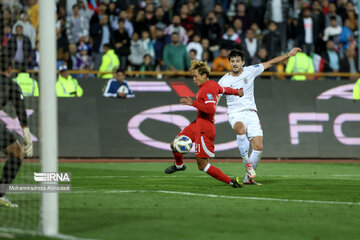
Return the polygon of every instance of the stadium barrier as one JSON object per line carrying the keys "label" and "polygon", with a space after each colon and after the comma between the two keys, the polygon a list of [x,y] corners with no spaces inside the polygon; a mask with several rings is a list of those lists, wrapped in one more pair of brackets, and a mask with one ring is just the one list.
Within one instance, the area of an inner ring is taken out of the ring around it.
{"label": "stadium barrier", "polygon": [[[164,80],[152,79],[128,79],[128,82],[136,94],[135,98],[127,99],[106,98],[102,96],[102,91],[107,81],[103,79],[90,78],[77,80],[84,90],[84,96],[80,98],[58,98],[59,153],[59,157],[97,157],[142,158],[167,158],[172,156],[169,148],[169,144],[182,127],[194,120],[196,116],[195,107],[179,105],[179,98],[186,95],[194,97],[198,89],[190,78],[176,78]],[[255,94],[259,115],[264,131],[264,157],[279,158],[360,158],[360,101],[352,101],[352,88],[355,82],[346,80],[308,81],[300,82],[257,79],[255,86]],[[235,135],[227,121],[226,106],[226,99],[221,99],[217,109],[215,151],[217,158],[238,158],[239,154],[236,146]],[[6,110],[0,114],[0,120],[15,132],[18,127],[18,121]],[[30,117],[38,109],[27,109],[31,121],[36,121]],[[33,138],[36,144],[38,133],[36,129],[33,133]],[[189,153],[185,157],[194,157],[194,153]]]}

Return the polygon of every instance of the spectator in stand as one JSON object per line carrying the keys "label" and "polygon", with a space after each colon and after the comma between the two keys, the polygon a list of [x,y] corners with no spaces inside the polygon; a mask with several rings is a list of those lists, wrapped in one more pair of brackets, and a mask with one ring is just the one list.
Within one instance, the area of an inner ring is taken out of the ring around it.
{"label": "spectator in stand", "polygon": [[215,71],[230,71],[231,69],[228,57],[229,53],[227,49],[225,48],[221,48],[219,54],[219,56],[214,59],[212,63],[212,69]]}
{"label": "spectator in stand", "polygon": [[[345,55],[340,61],[340,72],[352,73],[356,73],[358,72],[357,70],[359,65],[358,64],[358,58],[356,55],[356,49],[355,45],[350,45],[350,47],[345,51]],[[358,77],[353,77],[349,79],[352,80],[356,80],[357,78]]]}
{"label": "spectator in stand", "polygon": [[83,45],[78,48],[77,59],[77,69],[80,70],[88,70],[92,69],[92,60],[90,55],[89,57],[88,51],[88,47],[85,45]]}
{"label": "spectator in stand", "polygon": [[26,12],[22,11],[20,15],[20,19],[14,24],[12,31],[13,34],[16,34],[16,27],[20,25],[21,26],[22,26],[24,36],[28,37],[31,42],[31,48],[34,49],[35,49],[36,34],[36,31],[32,24],[30,23],[28,19],[28,15]]}
{"label": "spectator in stand", "polygon": [[340,35],[342,30],[341,26],[338,25],[337,20],[335,16],[331,16],[330,21],[331,25],[325,28],[324,33],[323,41],[328,41],[330,37],[332,40],[333,38],[334,44],[338,45],[340,42]]}
{"label": "spectator in stand", "polygon": [[200,36],[196,34],[194,36],[193,34],[192,40],[191,42],[187,44],[186,48],[189,53],[191,49],[196,51],[196,55],[195,59],[197,60],[201,60],[202,53],[203,49],[201,44],[200,41]]}
{"label": "spectator in stand", "polygon": [[155,14],[155,25],[159,23],[160,23],[165,26],[169,25],[170,23],[170,21],[168,13],[165,14],[164,9],[163,7],[158,7],[157,9],[156,7]]}
{"label": "spectator in stand", "polygon": [[340,42],[342,46],[342,50],[344,50],[345,51],[350,45],[354,43],[354,37],[353,33],[350,28],[351,23],[349,19],[345,19],[343,28],[342,29],[340,36]]}
{"label": "spectator in stand", "polygon": [[196,60],[197,51],[194,49],[192,49],[188,52],[190,61],[195,60]]}
{"label": "spectator in stand", "polygon": [[281,47],[281,52],[285,52],[286,51],[287,43],[287,36],[286,31],[287,21],[290,16],[289,15],[289,11],[290,7],[289,2],[288,0],[268,0],[266,4],[266,9],[264,17],[264,23],[267,24],[271,21],[275,23],[277,26],[278,31],[280,35]]}
{"label": "spectator in stand", "polygon": [[0,37],[1,44],[0,47],[0,52],[2,49],[6,49],[11,38],[11,26],[7,25],[5,25],[3,31],[2,30],[2,35]]}
{"label": "spectator in stand", "polygon": [[190,66],[190,61],[185,45],[183,45],[180,41],[180,37],[178,33],[174,31],[171,35],[171,43],[167,44],[164,49],[163,58],[167,68],[168,69],[176,73],[178,70],[183,71],[189,68]]}
{"label": "spectator in stand", "polygon": [[[155,65],[151,62],[153,62],[153,60],[150,54],[145,54],[144,56],[143,63],[140,68],[141,73],[142,72],[147,71],[154,71],[155,69]],[[142,78],[150,77],[150,78],[155,76],[150,75],[142,74],[139,76]]]}
{"label": "spectator in stand", "polygon": [[252,22],[252,21],[248,15],[247,14],[246,7],[245,3],[239,3],[238,5],[237,3],[236,9],[237,9],[235,17],[234,15],[234,20],[237,19],[241,19],[243,28],[242,28],[245,33],[248,28],[249,28]]}
{"label": "spectator in stand", "polygon": [[99,69],[99,72],[97,76],[103,78],[110,78],[112,77],[112,73],[108,73],[115,71],[113,70],[119,68],[120,64],[119,60],[115,52],[111,47],[110,44],[104,44],[103,49],[104,55],[102,56],[102,60],[101,65]]}
{"label": "spectator in stand", "polygon": [[21,24],[20,24],[16,26],[16,35],[13,35],[10,40],[7,47],[6,51],[8,56],[10,56],[15,65],[15,69],[23,68],[27,68],[32,61],[32,50],[31,43],[30,39],[26,36],[23,35],[23,28]]}
{"label": "spectator in stand", "polygon": [[337,8],[336,13],[341,17],[343,24],[344,22],[344,21],[347,17],[347,13],[346,6],[347,0],[337,0],[336,3]]}
{"label": "spectator in stand", "polygon": [[222,30],[220,26],[217,22],[217,19],[214,13],[215,12],[209,12],[206,18],[205,19],[205,25],[203,28],[203,34],[202,36],[207,38],[210,42],[210,49],[213,54],[213,55],[217,56],[219,48],[219,38],[220,40],[222,34]]}
{"label": "spectator in stand", "polygon": [[136,15],[136,17],[132,22],[134,27],[134,31],[138,33],[140,35],[143,30],[148,30],[148,27],[145,18],[145,11],[143,10],[139,10]]}
{"label": "spectator in stand", "polygon": [[326,43],[326,51],[323,52],[322,57],[325,61],[324,68],[324,72],[335,72],[333,73],[339,72],[340,66],[340,57],[338,52],[336,52],[335,47],[333,40],[328,40]]}
{"label": "spectator in stand", "polygon": [[333,2],[332,1],[329,5],[329,12],[326,16],[326,27],[332,26],[331,25],[331,18],[334,17],[335,17],[335,18],[337,22],[337,26],[342,26],[342,18],[337,13],[337,8],[335,3]]}
{"label": "spectator in stand", "polygon": [[181,20],[180,21],[180,25],[186,30],[187,34],[188,37],[190,38],[194,33],[193,28],[194,30],[194,20],[193,16],[189,15],[189,12],[188,5],[185,3],[181,5],[179,15]]}
{"label": "spectator in stand", "polygon": [[196,14],[194,17],[194,28],[193,30],[194,34],[201,36],[201,35],[203,31],[203,19],[201,15],[200,14]]}
{"label": "spectator in stand", "polygon": [[232,26],[233,26],[235,33],[237,33],[241,39],[244,39],[245,37],[245,31],[243,31],[243,29],[242,20],[239,18],[235,18],[237,19],[234,19]]}
{"label": "spectator in stand", "polygon": [[80,9],[79,14],[85,18],[88,23],[89,23],[93,13],[93,11],[88,8],[86,0],[78,0],[79,7]]}
{"label": "spectator in stand", "polygon": [[72,8],[73,12],[72,16],[67,17],[66,24],[66,30],[68,41],[71,43],[76,43],[79,41],[80,37],[80,33],[87,31],[88,31],[89,27],[88,22],[84,17],[79,14],[80,10],[79,6],[78,4],[74,4]]}
{"label": "spectator in stand", "polygon": [[202,57],[201,61],[206,62],[207,62],[207,63],[212,69],[212,62],[210,60],[210,55],[211,55],[210,51],[206,50],[204,52],[203,50]]}
{"label": "spectator in stand", "polygon": [[[262,48],[259,48],[256,54],[252,60],[252,62],[249,62],[245,65],[251,65],[258,64],[264,62],[266,62],[271,59],[268,57],[268,53],[265,47],[260,47]],[[274,70],[274,66],[271,67],[263,71],[272,71]]]}
{"label": "spectator in stand", "polygon": [[315,47],[315,51],[320,52],[322,52],[325,48],[325,42],[322,40],[326,22],[325,15],[322,11],[322,8],[319,1],[318,0],[314,0],[312,6],[312,17],[313,23],[314,39],[313,39]]}
{"label": "spectator in stand", "polygon": [[71,76],[68,72],[67,65],[62,65],[64,66],[60,66],[59,71],[58,79],[56,83],[56,91],[57,97],[82,97],[83,93],[83,90],[76,79]]}
{"label": "spectator in stand", "polygon": [[274,58],[279,55],[279,52],[281,52],[281,39],[279,34],[277,31],[277,27],[276,23],[271,21],[271,22],[268,23],[268,30],[266,31],[264,31],[263,41],[263,45],[264,45],[268,53],[268,55],[270,59]]}
{"label": "spectator in stand", "polygon": [[99,23],[103,15],[106,15],[107,8],[107,4],[103,2],[101,2],[98,7],[98,10],[94,12],[90,20],[90,27],[92,24]]}
{"label": "spectator in stand", "polygon": [[78,70],[77,65],[77,47],[75,43],[70,43],[68,48],[69,50],[69,58],[67,62],[67,69],[74,70]]}
{"label": "spectator in stand", "polygon": [[154,44],[155,56],[156,65],[158,65],[160,66],[160,70],[165,70],[165,65],[163,61],[163,50],[165,46],[165,38],[163,32],[163,30],[159,28],[156,28],[155,35],[155,40]]}
{"label": "spectator in stand", "polygon": [[94,65],[94,69],[98,69],[100,65],[103,49],[104,44],[108,44],[112,42],[112,36],[113,32],[112,32],[108,22],[108,16],[103,14],[99,22],[92,23],[90,27],[90,35],[92,38],[92,57]]}
{"label": "spectator in stand", "polygon": [[155,25],[156,21],[154,11],[155,13],[155,9],[153,4],[147,4],[145,8],[145,19],[147,26],[151,25]]}
{"label": "spectator in stand", "polygon": [[[113,22],[118,20],[118,9],[116,7],[116,2],[112,1],[108,4],[107,12],[106,10],[106,15],[108,15],[110,25],[112,28],[112,24]],[[111,29],[114,30],[116,29]]]}
{"label": "spectator in stand", "polygon": [[88,42],[88,37],[89,35],[87,30],[84,30],[86,31],[80,33],[79,36],[80,38],[77,44],[78,48],[83,46],[86,47],[87,51],[90,52],[91,52],[91,45],[89,41]]}
{"label": "spectator in stand", "polygon": [[242,44],[242,48],[244,51],[246,63],[249,63],[246,65],[251,65],[251,64],[256,56],[260,48],[260,44],[256,38],[255,39],[255,34],[253,30],[252,29],[248,29],[246,32],[246,37],[243,42]]}
{"label": "spectator in stand", "polygon": [[206,38],[202,38],[201,41],[201,45],[203,49],[203,51],[207,51],[209,55],[208,58],[209,59],[208,63],[212,62],[214,58],[212,52],[210,50],[210,43],[208,39]]}
{"label": "spectator in stand", "polygon": [[229,27],[226,32],[222,36],[221,45],[222,47],[227,49],[230,50],[235,48],[239,48],[241,43],[242,43],[242,39],[240,37],[237,33],[235,33],[234,29],[231,27]]}
{"label": "spectator in stand", "polygon": [[[255,35],[255,38],[259,41],[257,42],[261,43],[263,38],[262,31],[259,27],[260,26],[256,23],[252,23],[250,27],[250,29],[252,29]],[[293,47],[289,48],[289,49],[293,49],[291,48]]]}
{"label": "spectator in stand", "polygon": [[126,98],[131,98],[135,97],[135,95],[128,84],[125,79],[126,77],[125,71],[120,69],[116,69],[113,74],[113,78],[109,80],[105,88],[103,95],[105,97],[112,97],[125,99]]}
{"label": "spectator in stand", "polygon": [[141,42],[146,52],[146,54],[150,54],[151,58],[154,59],[155,57],[154,40],[153,41],[150,37],[149,31],[143,29],[142,34]]}
{"label": "spectator in stand", "polygon": [[354,5],[350,0],[348,3],[347,1],[346,7],[347,13],[347,17],[350,21],[349,27],[353,32],[358,30],[358,21],[357,14],[356,14]]}
{"label": "spectator in stand", "polygon": [[264,12],[263,1],[261,0],[251,0],[249,3],[248,13],[251,20],[252,18],[253,22],[262,28],[263,28],[263,20]]}
{"label": "spectator in stand", "polygon": [[301,46],[303,52],[304,52],[309,55],[315,50],[315,42],[317,37],[316,32],[314,28],[314,20],[312,16],[311,15],[311,9],[306,7],[303,11],[303,15],[299,20],[298,28],[297,33],[298,31],[298,46]]}
{"label": "spectator in stand", "polygon": [[14,23],[11,17],[11,13],[9,9],[5,8],[6,9],[3,9],[0,15],[0,36],[3,36],[4,32],[4,28],[6,25],[12,27]]}
{"label": "spectator in stand", "polygon": [[131,40],[125,28],[125,20],[123,19],[119,19],[118,24],[118,29],[113,32],[114,39],[115,53],[117,54],[120,61],[120,69],[126,69],[127,61],[127,59],[130,53],[130,42]]}
{"label": "spectator in stand", "polygon": [[69,58],[69,50],[68,48],[69,44],[66,38],[61,35],[61,30],[58,28],[56,28],[57,46],[57,70],[60,66],[64,65],[65,61],[67,61]]}
{"label": "spectator in stand", "polygon": [[132,38],[130,45],[130,54],[128,58],[129,61],[132,69],[135,70],[139,70],[141,65],[143,64],[143,58],[146,53],[146,50],[143,45],[139,39],[139,34],[136,32],[134,32]]}
{"label": "spectator in stand", "polygon": [[188,41],[188,37],[185,28],[180,25],[181,21],[181,19],[179,15],[174,15],[172,18],[172,24],[167,27],[164,31],[164,35],[166,36],[166,39],[170,39],[166,41],[167,43],[171,42],[172,38],[172,34],[175,32],[178,34],[180,41],[181,44],[186,45]]}
{"label": "spectator in stand", "polygon": [[223,9],[221,4],[220,3],[216,3],[218,4],[215,4],[214,10],[213,10],[216,17],[218,21],[219,26],[220,24],[221,29],[225,29],[225,26],[230,24],[229,23],[227,16],[223,13]]}
{"label": "spectator in stand", "polygon": [[133,25],[130,20],[129,22],[128,14],[125,10],[121,10],[119,13],[119,17],[112,22],[111,25],[112,29],[117,30],[119,26],[119,19],[123,19],[124,21],[124,27],[126,31],[128,34],[129,38],[131,38],[134,31],[134,29]]}

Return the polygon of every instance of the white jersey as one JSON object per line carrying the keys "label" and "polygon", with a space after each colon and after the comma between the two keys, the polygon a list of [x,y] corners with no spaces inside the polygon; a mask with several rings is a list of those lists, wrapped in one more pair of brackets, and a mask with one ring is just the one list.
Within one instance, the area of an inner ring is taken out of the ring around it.
{"label": "white jersey", "polygon": [[230,73],[228,73],[221,78],[218,82],[220,86],[225,87],[230,87],[236,89],[243,88],[244,92],[244,96],[240,98],[238,96],[230,95],[226,95],[227,104],[228,108],[228,114],[245,110],[253,110],[257,111],[254,96],[254,82],[255,78],[261,74],[264,70],[263,64],[257,64],[249,66],[243,68],[243,71],[240,75],[235,77],[230,75]]}

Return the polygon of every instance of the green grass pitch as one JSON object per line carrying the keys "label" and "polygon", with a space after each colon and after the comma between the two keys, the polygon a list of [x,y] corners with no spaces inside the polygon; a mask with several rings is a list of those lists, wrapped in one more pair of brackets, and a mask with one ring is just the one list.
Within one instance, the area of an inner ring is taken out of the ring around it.
{"label": "green grass pitch", "polygon": [[[60,233],[80,238],[99,239],[151,240],[222,239],[236,239],[287,240],[306,239],[315,240],[360,239],[360,164],[322,163],[261,163],[258,167],[256,180],[264,184],[263,186],[245,186],[240,189],[233,188],[199,171],[195,163],[186,163],[188,170],[170,175],[164,174],[164,169],[172,163],[63,163],[59,165],[59,172],[72,172],[72,193],[59,194],[60,220]],[[230,176],[243,176],[245,172],[243,165],[237,161],[233,163],[212,163]],[[46,238],[23,236],[19,235],[16,239],[51,239]],[[20,201],[22,211],[25,211],[30,203]],[[0,216],[2,211],[13,211],[10,209],[0,209]],[[15,201],[17,196],[9,195]]]}

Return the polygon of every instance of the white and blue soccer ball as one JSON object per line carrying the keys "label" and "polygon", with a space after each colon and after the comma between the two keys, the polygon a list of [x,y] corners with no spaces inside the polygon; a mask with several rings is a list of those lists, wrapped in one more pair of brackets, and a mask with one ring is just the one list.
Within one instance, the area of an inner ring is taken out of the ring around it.
{"label": "white and blue soccer ball", "polygon": [[121,85],[117,91],[118,93],[122,93],[127,94],[129,93],[129,89],[124,85],[122,85],[122,87]]}
{"label": "white and blue soccer ball", "polygon": [[188,136],[184,135],[179,135],[174,141],[174,146],[177,152],[184,154],[188,153],[191,149],[193,144],[191,139]]}

